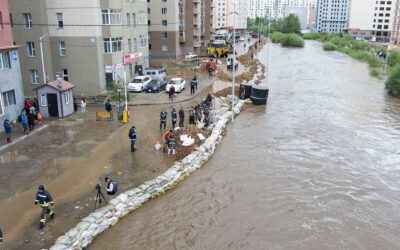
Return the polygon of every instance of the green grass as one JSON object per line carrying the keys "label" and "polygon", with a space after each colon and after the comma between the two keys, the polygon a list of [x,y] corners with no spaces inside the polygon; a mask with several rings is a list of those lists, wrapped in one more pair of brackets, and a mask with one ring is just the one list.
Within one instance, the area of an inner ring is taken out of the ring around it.
{"label": "green grass", "polygon": [[386,81],[385,83],[385,87],[388,93],[394,96],[400,97],[400,65],[397,65],[392,68],[391,68],[389,72],[389,76]]}
{"label": "green grass", "polygon": [[303,39],[308,40],[319,40],[321,38],[321,34],[317,33],[306,33],[305,35],[304,33]]}
{"label": "green grass", "polygon": [[336,45],[331,42],[325,42],[323,45],[323,49],[326,51],[332,51],[337,50],[338,47]]}
{"label": "green grass", "polygon": [[370,74],[371,76],[379,79],[383,79],[384,77],[384,71],[380,68],[370,68]]}
{"label": "green grass", "polygon": [[285,35],[283,33],[279,32],[273,32],[271,38],[273,43],[279,43],[281,42],[281,38]]}

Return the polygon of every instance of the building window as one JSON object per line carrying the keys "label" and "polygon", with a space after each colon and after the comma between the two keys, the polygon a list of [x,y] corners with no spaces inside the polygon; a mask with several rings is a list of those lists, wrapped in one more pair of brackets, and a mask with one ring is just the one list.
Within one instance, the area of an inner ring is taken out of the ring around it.
{"label": "building window", "polygon": [[38,80],[39,76],[38,75],[38,71],[35,69],[31,69],[30,72],[30,76],[31,84],[38,84]]}
{"label": "building window", "polygon": [[41,93],[40,96],[40,106],[47,106],[47,98],[45,93]]}
{"label": "building window", "polygon": [[162,8],[161,11],[162,9],[161,13],[162,12],[161,14],[166,15],[167,13],[167,8]]}
{"label": "building window", "polygon": [[9,52],[2,52],[4,53],[0,53],[0,70],[9,69],[11,68],[11,64],[9,56]]}
{"label": "building window", "polygon": [[57,18],[58,28],[63,28],[63,17],[62,13],[56,13]]}
{"label": "building window", "polygon": [[149,8],[147,8],[147,12],[149,16],[151,13],[151,9]]}
{"label": "building window", "polygon": [[162,20],[162,26],[167,26],[167,20]]}
{"label": "building window", "polygon": [[132,13],[132,24],[135,28],[136,26],[136,14],[134,13]]}
{"label": "building window", "polygon": [[69,91],[63,93],[64,97],[64,102],[66,105],[70,103],[70,98]]}
{"label": "building window", "polygon": [[127,40],[128,44],[128,51],[131,52],[132,52],[132,40],[130,39]]}
{"label": "building window", "polygon": [[146,48],[148,45],[148,39],[147,35],[141,35],[140,38],[140,47],[142,48]]}
{"label": "building window", "polygon": [[25,29],[31,29],[32,27],[32,23],[31,14],[29,13],[23,13],[24,23]]}
{"label": "building window", "polygon": [[168,51],[168,46],[165,44],[164,43],[161,47],[161,51]]}
{"label": "building window", "polygon": [[146,21],[148,20],[147,16],[147,12],[145,12],[141,11],[139,14],[139,24],[145,24],[149,23]]}
{"label": "building window", "polygon": [[0,30],[4,28],[3,26],[3,22],[2,13],[0,10]]}
{"label": "building window", "polygon": [[131,24],[131,14],[129,13],[126,14],[127,18],[127,26],[130,26]]}
{"label": "building window", "polygon": [[121,24],[122,24],[122,15],[121,10],[115,9],[108,9],[106,10],[102,10],[102,22],[104,25]]}
{"label": "building window", "polygon": [[68,79],[68,70],[67,69],[63,69],[61,70],[63,75],[63,80],[68,81],[69,77]]}
{"label": "building window", "polygon": [[65,41],[60,41],[59,44],[59,50],[60,56],[66,56],[66,52]]}
{"label": "building window", "polygon": [[2,96],[0,94],[0,116],[4,115],[2,100]]}
{"label": "building window", "polygon": [[104,48],[104,52],[107,53],[113,53],[118,52],[122,50],[122,37],[117,37],[115,38],[103,38]]}
{"label": "building window", "polygon": [[133,41],[133,52],[137,52],[137,38],[134,38]]}
{"label": "building window", "polygon": [[11,12],[9,16],[10,18],[10,27],[13,28],[13,18]]}
{"label": "building window", "polygon": [[166,32],[162,32],[162,39],[167,39],[168,37],[168,33]]}
{"label": "building window", "polygon": [[14,90],[9,90],[11,91],[4,92],[2,93],[2,97],[4,105],[4,107],[7,107],[12,105],[16,105],[15,93]]}
{"label": "building window", "polygon": [[34,42],[26,42],[27,55],[30,57],[35,57],[35,49]]}

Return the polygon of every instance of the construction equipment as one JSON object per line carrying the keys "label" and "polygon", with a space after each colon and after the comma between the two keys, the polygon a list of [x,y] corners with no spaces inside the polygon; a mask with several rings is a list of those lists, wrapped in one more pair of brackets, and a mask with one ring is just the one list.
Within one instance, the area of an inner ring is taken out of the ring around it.
{"label": "construction equipment", "polygon": [[207,53],[209,57],[218,58],[227,58],[228,56],[233,54],[233,49],[230,43],[229,45],[225,40],[215,40],[211,42],[210,47],[208,47],[207,52]]}

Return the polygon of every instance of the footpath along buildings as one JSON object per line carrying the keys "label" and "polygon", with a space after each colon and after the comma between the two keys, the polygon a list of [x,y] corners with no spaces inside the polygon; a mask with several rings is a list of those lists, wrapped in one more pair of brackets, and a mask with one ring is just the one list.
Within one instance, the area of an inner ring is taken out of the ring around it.
{"label": "footpath along buildings", "polygon": [[[11,0],[10,4],[12,29],[14,36],[14,41],[24,47],[21,51],[21,72],[24,85],[25,95],[33,95],[33,90],[38,84],[55,80],[57,72],[65,80],[76,83],[75,93],[92,95],[104,92],[114,79],[122,79],[124,66],[127,73],[128,80],[134,76],[135,68],[148,67],[148,34],[147,1],[143,0],[125,0],[121,1],[109,0],[73,0],[63,1],[41,0]],[[43,47],[44,70],[43,71],[40,45],[41,40]],[[126,57],[126,65],[121,64]]]}
{"label": "footpath along buildings", "polygon": [[4,132],[4,128],[3,124],[5,119],[16,120],[23,108],[24,99],[20,67],[20,57],[18,51],[19,46],[14,45],[13,41],[14,41],[12,34],[10,23],[10,17],[8,0],[0,0],[0,132]]}

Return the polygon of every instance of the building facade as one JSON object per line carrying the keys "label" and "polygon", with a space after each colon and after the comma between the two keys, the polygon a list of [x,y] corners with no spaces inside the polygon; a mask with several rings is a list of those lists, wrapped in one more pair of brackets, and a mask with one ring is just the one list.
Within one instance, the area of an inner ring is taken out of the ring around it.
{"label": "building facade", "polygon": [[210,41],[211,23],[211,16],[212,2],[208,0],[160,0],[148,0],[149,25],[150,41],[149,51],[152,58],[175,58],[184,56],[185,53],[191,52],[200,53],[200,48],[207,45]]}
{"label": "building facade", "polygon": [[248,3],[248,17],[254,19],[257,17],[263,17],[268,16],[268,9],[267,0],[249,0]]}
{"label": "building facade", "polygon": [[[57,74],[61,74],[64,80],[71,81],[77,84],[75,92],[79,94],[86,94],[91,95],[103,92],[111,85],[114,80],[122,79],[125,68],[128,80],[133,76],[135,67],[146,67],[148,63],[148,43],[147,2],[143,0],[109,1],[103,0],[74,0],[64,1],[36,0],[34,5],[30,0],[13,0],[10,4],[13,21],[13,30],[15,42],[26,47],[21,55],[22,75],[26,95],[32,95],[34,89],[38,84],[55,80]],[[127,55],[133,59],[123,66],[123,60]],[[40,46],[41,39],[43,47],[43,68]]]}
{"label": "building facade", "polygon": [[334,0],[319,0],[318,4],[317,23],[317,28],[318,32],[323,33],[341,33],[348,28],[348,25],[350,9],[351,0],[340,0],[342,1]]}
{"label": "building facade", "polygon": [[395,2],[393,23],[393,27],[392,34],[391,43],[398,46],[399,44],[400,46],[400,0],[396,0]]}
{"label": "building facade", "polygon": [[[231,29],[234,27],[234,23],[236,24],[235,27],[238,30],[244,30],[247,28],[248,4],[247,0],[213,0],[214,5],[213,12],[213,30],[226,29]],[[236,15],[234,15],[234,4],[236,4]]]}
{"label": "building facade", "polygon": [[351,5],[350,17],[349,24],[349,34],[367,39],[379,42],[388,43],[392,35],[393,25],[395,20],[395,16],[396,1],[387,1],[365,0],[352,0]]}
{"label": "building facade", "polygon": [[23,108],[24,104],[24,95],[20,67],[20,57],[18,51],[19,46],[14,45],[11,27],[11,16],[9,10],[9,5],[8,0],[0,0],[0,132],[4,132],[4,128],[3,124],[5,119],[12,121],[17,119]]}

